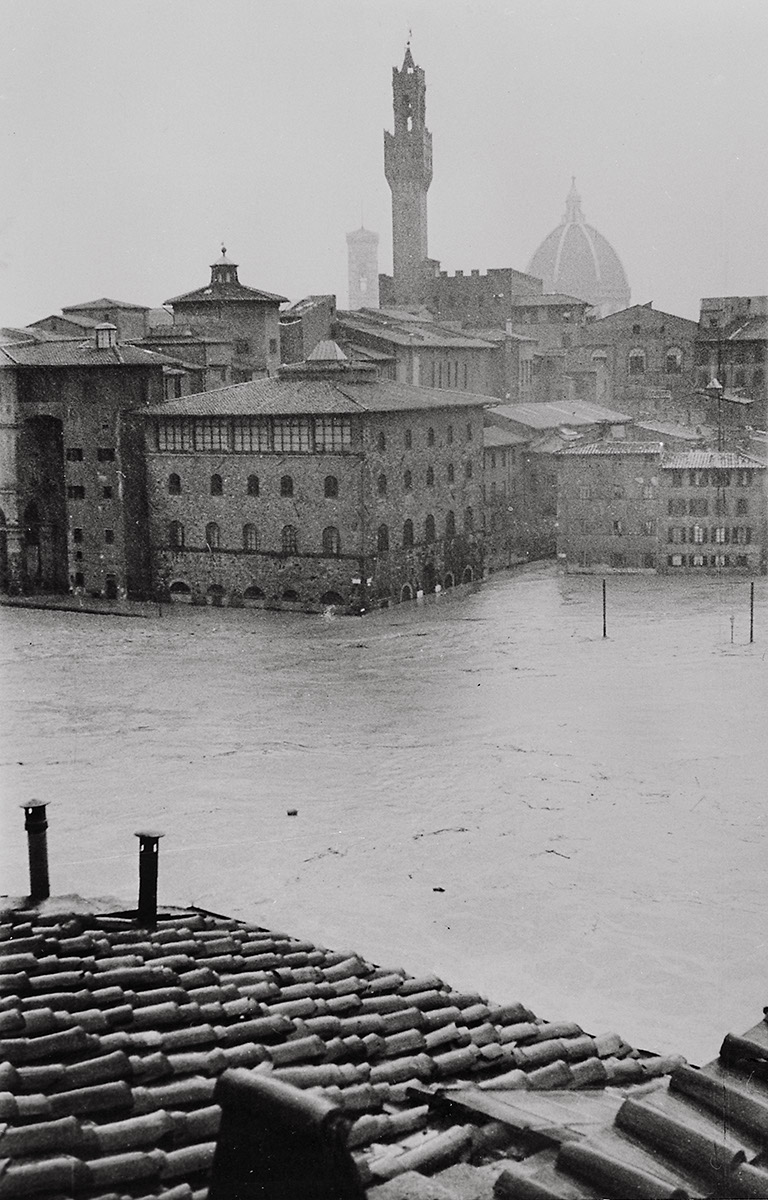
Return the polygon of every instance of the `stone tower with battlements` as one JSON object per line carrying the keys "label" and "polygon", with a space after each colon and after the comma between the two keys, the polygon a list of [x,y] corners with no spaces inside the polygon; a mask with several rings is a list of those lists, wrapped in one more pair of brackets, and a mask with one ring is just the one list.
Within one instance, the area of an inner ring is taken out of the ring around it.
{"label": "stone tower with battlements", "polygon": [[394,133],[385,132],[384,141],[386,178],[392,193],[393,259],[394,299],[398,306],[415,306],[421,302],[425,266],[428,255],[427,232],[427,194],[432,178],[432,137],[425,125],[425,105],[426,89],[424,71],[414,64],[409,43],[401,70],[393,68]]}

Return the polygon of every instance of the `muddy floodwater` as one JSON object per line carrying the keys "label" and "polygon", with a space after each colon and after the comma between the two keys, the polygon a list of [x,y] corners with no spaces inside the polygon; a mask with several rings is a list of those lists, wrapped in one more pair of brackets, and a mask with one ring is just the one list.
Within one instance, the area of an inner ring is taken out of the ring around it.
{"label": "muddy floodwater", "polygon": [[498,1001],[521,999],[543,1017],[573,1019],[593,1034],[616,1030],[640,1047],[685,1053],[695,1063],[713,1057],[726,1030],[743,1031],[760,1018],[768,997],[768,703],[768,588],[756,580],[754,644],[750,645],[748,579],[611,577],[608,582],[608,638],[602,639],[600,580],[533,566],[464,590],[355,619],[223,609],[169,608],[143,619],[15,609],[0,609],[3,698],[1,891],[13,895],[28,890],[21,802],[32,797],[49,800],[51,884],[54,892],[116,896],[135,904],[138,828],[161,828],[160,900],[167,903],[194,903],[419,973],[434,971],[455,986],[476,988]]}

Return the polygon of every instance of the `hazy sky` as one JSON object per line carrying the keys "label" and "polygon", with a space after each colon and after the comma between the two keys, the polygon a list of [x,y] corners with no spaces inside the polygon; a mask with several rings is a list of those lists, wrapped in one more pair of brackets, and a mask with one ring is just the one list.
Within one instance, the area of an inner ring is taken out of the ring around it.
{"label": "hazy sky", "polygon": [[0,199],[0,324],[21,325],[71,304],[104,296],[153,305],[205,283],[223,238],[244,282],[297,299],[309,293],[335,292],[341,307],[347,302],[345,233],[364,222],[380,234],[380,270],[391,270],[390,194],[383,173],[382,130],[392,127],[391,67],[401,64],[410,27],[415,61],[427,71],[427,119],[434,141],[434,179],[429,195],[429,250],[448,270],[526,265],[538,244],[561,219],[572,174],[576,176],[586,219],[610,240],[625,266],[634,300],[695,318],[701,295],[768,293],[768,0],[287,0],[32,0],[0,0],[0,96],[2,164]]}

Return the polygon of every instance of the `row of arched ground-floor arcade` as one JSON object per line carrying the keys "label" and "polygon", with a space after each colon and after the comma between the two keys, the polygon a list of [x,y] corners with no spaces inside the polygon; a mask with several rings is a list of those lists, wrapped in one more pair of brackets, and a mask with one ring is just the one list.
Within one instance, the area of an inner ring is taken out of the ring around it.
{"label": "row of arched ground-floor arcade", "polygon": [[182,577],[175,577],[164,591],[164,598],[175,603],[236,607],[291,608],[313,611],[330,608],[356,612],[375,607],[381,607],[416,599],[426,594],[440,593],[461,584],[471,583],[476,579],[473,567],[467,564],[459,578],[450,570],[441,578],[434,573],[426,572],[424,579],[405,582],[387,595],[377,595],[361,585],[352,588],[345,594],[332,588],[320,593],[288,587],[271,593],[254,583],[242,590],[236,588],[228,589],[221,583],[211,583],[204,589]]}

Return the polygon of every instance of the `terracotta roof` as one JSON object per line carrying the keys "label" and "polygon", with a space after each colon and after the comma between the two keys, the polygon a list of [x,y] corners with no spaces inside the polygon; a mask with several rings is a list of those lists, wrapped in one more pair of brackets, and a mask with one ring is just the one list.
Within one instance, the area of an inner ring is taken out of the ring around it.
{"label": "terracotta roof", "polygon": [[703,435],[694,429],[671,422],[649,420],[636,422],[636,427],[666,437],[689,441],[696,441],[701,439]]}
{"label": "terracotta roof", "polygon": [[[489,404],[489,398],[462,391],[429,389],[382,380],[361,383],[345,382],[341,374],[335,373],[328,379],[317,378],[307,379],[288,374],[281,379],[269,378],[256,380],[179,398],[144,410],[149,416],[218,416],[328,414],[360,414],[369,411],[377,412],[483,406]],[[344,363],[333,362],[328,365],[342,371]],[[322,362],[314,365],[322,369]]]}
{"label": "terracotta roof", "polygon": [[662,458],[662,468],[669,469],[704,469],[709,468],[732,469],[765,469],[765,465],[757,459],[742,454],[731,452],[722,452],[703,449],[697,450],[675,452],[664,454]]}
{"label": "terracotta roof", "polygon": [[47,367],[65,367],[160,366],[174,360],[165,355],[127,343],[121,343],[112,348],[98,349],[91,340],[78,342],[72,338],[61,341],[47,341],[36,344],[6,345],[0,353],[0,367],[30,366]]}
{"label": "terracotta roof", "polygon": [[[626,1097],[597,1100],[603,1115],[599,1118],[588,1096],[571,1096],[567,1104],[543,1098],[486,1091],[482,1109],[524,1134],[536,1136],[546,1147],[519,1162],[507,1162],[497,1178],[495,1196],[500,1200],[572,1200],[576,1197],[601,1197],[605,1200],[625,1200],[629,1196],[668,1200],[713,1197],[767,1197],[768,1189],[768,1029],[764,1020],[742,1037],[727,1034],[717,1060],[700,1069],[679,1061],[669,1077]],[[470,1111],[477,1097],[468,1091],[453,1094]]]}
{"label": "terracotta roof", "polygon": [[497,414],[504,418],[535,429],[557,428],[561,426],[574,427],[603,423],[624,423],[633,420],[629,415],[613,411],[606,408],[583,401],[574,401],[569,403],[531,403],[494,406],[489,415]]}
{"label": "terracotta roof", "polygon": [[210,284],[187,293],[166,300],[163,304],[172,305],[187,303],[217,303],[222,300],[229,302],[235,301],[279,305],[287,302],[287,298],[282,296],[246,286],[238,282]]}
{"label": "terracotta roof", "polygon": [[337,321],[343,332],[366,333],[393,344],[429,348],[464,349],[492,349],[492,344],[471,334],[458,331],[428,320],[406,319],[402,316],[394,317],[374,313],[370,311],[337,312]]}
{"label": "terracotta roof", "polygon": [[65,313],[93,310],[100,310],[106,308],[110,308],[145,312],[149,311],[148,306],[139,305],[103,297],[93,301],[75,305],[65,306],[62,307],[62,312]]}
{"label": "terracotta roof", "polygon": [[520,1003],[494,1004],[474,992],[453,990],[433,975],[417,978],[372,964],[353,953],[338,953],[258,926],[189,909],[161,913],[156,931],[141,930],[131,915],[72,912],[65,900],[35,909],[14,909],[0,914],[0,1197],[34,1196],[46,1200],[165,1196],[167,1200],[204,1200],[221,1112],[213,1100],[216,1079],[229,1067],[247,1067],[301,1088],[314,1089],[340,1107],[351,1122],[349,1143],[363,1181],[368,1184],[460,1155],[474,1139],[466,1121],[448,1128],[430,1113],[429,1098],[436,1085],[460,1082],[466,1087],[495,1077],[498,1088],[567,1089],[651,1078],[665,1067],[665,1061],[639,1055],[616,1034],[589,1037],[575,1024],[543,1022]]}
{"label": "terracotta roof", "polygon": [[610,456],[633,455],[661,455],[663,448],[663,443],[650,441],[644,442],[612,440],[583,445],[567,446],[558,452],[560,456]]}

